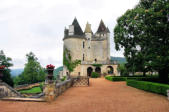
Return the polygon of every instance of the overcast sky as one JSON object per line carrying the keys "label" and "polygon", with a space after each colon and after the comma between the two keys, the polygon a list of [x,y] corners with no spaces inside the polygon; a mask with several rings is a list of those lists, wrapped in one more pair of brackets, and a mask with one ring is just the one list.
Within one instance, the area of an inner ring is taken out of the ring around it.
{"label": "overcast sky", "polygon": [[57,67],[62,65],[62,60],[63,40],[62,42],[64,31],[64,27],[70,25],[75,17],[77,18],[83,30],[85,29],[85,25],[87,21],[92,25],[92,29],[95,34],[98,27],[100,20],[103,19],[104,23],[108,26],[111,32],[111,56],[118,56],[123,57],[123,51],[116,51],[114,47],[113,36],[113,30],[116,23],[117,18],[121,16],[127,9],[131,9],[137,4],[139,0],[0,0],[0,50],[3,50],[7,56],[12,58],[14,66],[11,68],[24,68],[24,64],[26,63],[26,59],[25,55],[31,51],[35,54],[42,66],[44,67],[48,64],[53,64]]}

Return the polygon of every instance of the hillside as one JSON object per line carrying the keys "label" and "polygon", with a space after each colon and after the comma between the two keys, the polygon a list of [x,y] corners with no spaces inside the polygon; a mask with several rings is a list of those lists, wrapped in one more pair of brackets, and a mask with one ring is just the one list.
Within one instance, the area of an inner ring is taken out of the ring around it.
{"label": "hillside", "polygon": [[126,63],[126,59],[123,57],[112,57],[111,55],[111,60],[115,60],[116,61],[120,64]]}
{"label": "hillside", "polygon": [[54,70],[54,76],[59,75],[59,72],[63,70],[63,66],[61,66],[57,68]]}
{"label": "hillside", "polygon": [[24,69],[20,68],[22,69],[11,69],[11,75],[13,76],[17,76],[22,73]]}
{"label": "hillside", "polygon": [[[11,69],[11,74],[12,76],[16,76],[20,75],[23,71],[25,69],[20,68],[22,69]],[[59,71],[63,70],[63,66],[61,66],[57,68],[54,70],[54,75],[58,75],[59,73]]]}

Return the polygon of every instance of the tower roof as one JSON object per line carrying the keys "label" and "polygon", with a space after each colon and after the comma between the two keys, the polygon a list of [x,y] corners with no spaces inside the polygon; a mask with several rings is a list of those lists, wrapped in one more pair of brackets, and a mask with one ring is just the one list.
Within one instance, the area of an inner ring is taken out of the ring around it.
{"label": "tower roof", "polygon": [[107,30],[107,29],[102,19],[100,22],[100,24],[98,28],[97,33],[106,32]]}
{"label": "tower roof", "polygon": [[87,22],[86,27],[84,32],[87,33],[92,33],[91,26],[92,25]]}
{"label": "tower roof", "polygon": [[108,26],[106,29],[107,33],[110,33]]}
{"label": "tower roof", "polygon": [[74,35],[83,35],[83,32],[75,16],[74,22],[73,20],[72,25],[74,25]]}

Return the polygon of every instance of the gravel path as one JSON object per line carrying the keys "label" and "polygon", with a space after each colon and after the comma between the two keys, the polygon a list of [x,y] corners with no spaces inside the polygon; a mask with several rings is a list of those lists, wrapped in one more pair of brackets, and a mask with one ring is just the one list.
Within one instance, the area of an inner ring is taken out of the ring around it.
{"label": "gravel path", "polygon": [[51,103],[35,102],[18,102],[0,101],[0,112],[169,112],[169,100],[167,100],[167,97],[147,92],[130,87],[126,86],[125,82],[111,82],[102,78],[97,78],[99,79],[90,79],[90,86],[88,87],[73,87],[69,89],[64,93],[61,96],[57,97],[56,101],[55,101]]}

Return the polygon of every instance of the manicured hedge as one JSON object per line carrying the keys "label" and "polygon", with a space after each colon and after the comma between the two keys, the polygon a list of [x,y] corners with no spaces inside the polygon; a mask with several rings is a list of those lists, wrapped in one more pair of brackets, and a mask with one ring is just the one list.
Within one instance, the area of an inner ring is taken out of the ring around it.
{"label": "manicured hedge", "polygon": [[117,77],[109,76],[104,77],[108,80],[113,81],[126,81],[126,77]]}
{"label": "manicured hedge", "polygon": [[140,89],[151,92],[160,94],[168,96],[167,95],[167,90],[169,90],[169,85],[165,84],[156,83],[152,82],[143,81],[133,80],[128,80],[126,81],[128,86],[130,86]]}
{"label": "manicured hedge", "polygon": [[152,81],[156,80],[156,77],[132,77],[134,76],[130,77],[132,76],[127,77],[117,76],[107,76],[105,77],[107,80],[114,81],[120,81],[133,80],[147,81]]}
{"label": "manicured hedge", "polygon": [[99,76],[100,75],[96,72],[92,72],[91,77],[94,78],[98,78]]}

